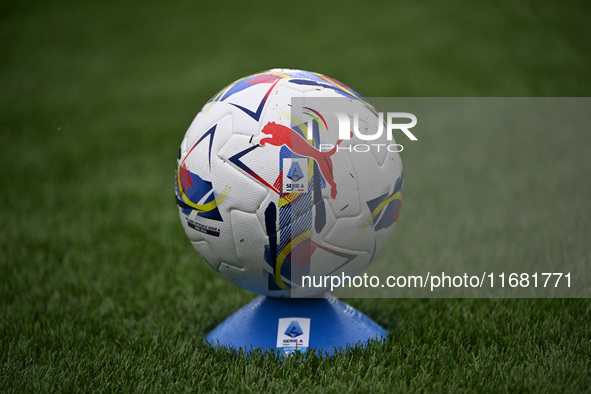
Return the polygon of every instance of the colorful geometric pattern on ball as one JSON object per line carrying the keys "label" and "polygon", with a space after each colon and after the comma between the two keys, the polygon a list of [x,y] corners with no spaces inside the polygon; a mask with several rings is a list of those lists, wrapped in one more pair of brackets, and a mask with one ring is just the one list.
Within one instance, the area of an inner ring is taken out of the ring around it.
{"label": "colorful geometric pattern on ball", "polygon": [[[361,95],[340,82],[318,73],[296,70],[275,69],[244,77],[225,87],[208,101],[187,133],[190,138],[178,160],[175,181],[176,202],[187,234],[203,257],[223,275],[234,283],[261,294],[286,296],[294,286],[300,288],[302,276],[321,271],[325,276],[351,269],[351,264],[356,262],[354,272],[367,266],[384,245],[384,234],[389,234],[399,215],[402,201],[402,174],[398,153],[384,153],[393,157],[387,163],[391,171],[384,173],[387,177],[361,190],[354,175],[356,166],[379,165],[366,160],[359,162],[337,154],[343,142],[331,132],[325,115],[310,106],[302,107],[296,116],[288,100],[291,92],[313,92],[313,97],[345,97],[358,104],[372,117],[378,113]],[[236,222],[232,213],[245,202],[244,185],[234,189],[233,176],[249,180],[269,191],[254,213],[259,220],[248,223],[254,228],[239,240],[234,233],[244,224]],[[357,227],[342,235],[363,240],[362,246],[352,247],[345,241],[337,246],[323,239],[339,223],[355,214],[355,209],[347,214],[350,200],[363,214]],[[338,165],[343,160],[351,160],[353,181],[337,177]],[[378,166],[375,171],[358,168],[370,178],[381,171]],[[240,137],[234,135],[233,122],[240,126]],[[327,141],[332,145],[330,149],[319,149]],[[338,219],[335,213],[345,212],[345,219]],[[257,225],[264,234],[264,240],[257,235]],[[266,277],[265,283],[260,280],[259,268]],[[242,252],[248,252],[249,260],[242,260]],[[242,248],[242,241],[249,242],[247,250]],[[277,105],[277,95],[285,97]],[[337,208],[336,201],[344,201]],[[326,267],[316,266],[329,263]]]}

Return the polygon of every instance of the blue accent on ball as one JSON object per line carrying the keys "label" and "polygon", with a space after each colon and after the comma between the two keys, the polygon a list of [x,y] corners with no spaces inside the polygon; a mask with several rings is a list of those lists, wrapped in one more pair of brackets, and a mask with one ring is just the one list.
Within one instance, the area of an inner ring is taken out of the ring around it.
{"label": "blue accent on ball", "polygon": [[[201,178],[198,174],[188,171],[189,174],[193,183],[185,192],[185,194],[190,201],[197,202],[201,200],[205,195],[209,193],[209,195],[202,204],[210,203],[216,199],[215,192],[213,190],[212,183]],[[211,210],[204,212],[197,212],[197,216],[206,218],[217,221],[223,221],[219,209],[216,207]],[[188,216],[193,210],[193,209],[177,196],[176,199],[177,205],[181,208],[183,213]],[[178,186],[175,186],[178,194]]]}
{"label": "blue accent on ball", "polygon": [[[386,205],[377,216],[373,218],[374,229],[377,231],[384,228],[387,228],[394,224],[394,214],[396,210],[400,206],[401,202],[398,198],[393,200]],[[396,193],[402,190],[402,174],[396,181],[393,192],[390,195],[389,192],[383,194],[373,199],[366,202],[370,212],[373,212],[382,202]]]}
{"label": "blue accent on ball", "polygon": [[[273,291],[279,291],[284,290],[277,285],[271,273],[268,273],[268,290]],[[266,253],[266,257],[267,255],[268,247],[265,248]]]}
{"label": "blue accent on ball", "polygon": [[[326,81],[321,82],[305,79],[290,79],[289,82],[294,84],[301,85],[315,86],[322,87],[333,90],[333,91],[346,97],[357,98],[352,94],[346,91],[341,87],[335,84],[329,83]],[[358,97],[360,97],[356,92],[352,91],[352,93],[357,94]]]}
{"label": "blue accent on ball", "polygon": [[[241,349],[247,353],[252,352],[255,348],[272,349],[278,354],[282,354],[277,348],[278,324],[280,318],[310,318],[309,349],[320,355],[325,356],[349,349],[357,345],[363,347],[372,339],[385,341],[388,332],[375,322],[351,306],[333,297],[293,299],[259,296],[229,317],[206,336],[206,340],[209,344],[237,350]],[[290,329],[296,334],[299,327],[294,328],[292,322],[285,333],[289,335]]]}

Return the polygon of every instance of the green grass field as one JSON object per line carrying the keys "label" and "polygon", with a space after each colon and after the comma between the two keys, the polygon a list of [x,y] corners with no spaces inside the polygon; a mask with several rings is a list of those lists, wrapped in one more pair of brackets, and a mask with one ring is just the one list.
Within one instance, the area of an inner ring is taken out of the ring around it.
{"label": "green grass field", "polygon": [[[591,301],[572,299],[354,299],[349,302],[391,331],[386,344],[325,359],[299,355],[283,361],[259,353],[251,357],[216,351],[203,344],[203,336],[254,296],[226,282],[202,261],[183,234],[173,196],[173,174],[178,146],[189,124],[203,104],[224,85],[244,75],[274,67],[304,68],[333,76],[369,96],[591,96],[591,8],[582,2],[520,1],[476,5],[472,2],[419,2],[341,3],[333,7],[312,2],[267,5],[255,2],[229,7],[178,2],[173,4],[134,2],[1,2],[0,7],[0,357],[0,392],[158,391],[344,392],[392,391],[591,392]],[[548,258],[589,262],[591,231],[589,132],[553,139],[559,150],[551,150],[539,136],[519,136],[517,146],[498,167],[486,173],[488,180],[509,179],[496,222],[481,227],[472,213],[488,213],[474,198],[481,183],[473,184],[495,159],[493,139],[473,140],[467,158],[453,151],[461,136],[437,137],[437,156],[405,154],[405,204],[391,246],[382,258],[409,262],[462,256],[464,243],[469,256],[524,259]],[[436,193],[445,181],[433,169],[448,169],[459,178],[454,193],[460,201]],[[541,169],[550,171],[549,179],[559,187],[544,184]],[[536,187],[550,194],[529,200]],[[518,218],[511,214],[519,206],[529,206]],[[437,204],[454,213],[444,218]],[[432,221],[443,226],[424,232]],[[468,178],[462,176],[465,162],[469,165]],[[503,240],[518,240],[508,248]]]}

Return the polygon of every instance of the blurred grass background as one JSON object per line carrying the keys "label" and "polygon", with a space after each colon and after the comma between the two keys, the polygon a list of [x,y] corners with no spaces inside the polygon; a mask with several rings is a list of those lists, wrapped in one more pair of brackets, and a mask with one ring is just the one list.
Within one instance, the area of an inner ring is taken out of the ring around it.
{"label": "blurred grass background", "polygon": [[[216,353],[201,343],[203,335],[253,296],[224,281],[199,258],[182,232],[174,202],[172,177],[178,145],[191,120],[204,103],[224,85],[244,75],[274,67],[302,68],[331,75],[367,96],[590,96],[591,87],[591,7],[582,1],[546,1],[482,2],[342,2],[335,6],[308,1],[287,4],[256,2],[226,4],[187,2],[1,2],[0,9],[0,221],[0,391],[181,390],[365,391],[374,390],[581,391],[590,391],[591,305],[588,300],[356,300],[350,301],[392,332],[387,345],[328,359],[295,357],[282,364],[275,359]],[[458,167],[452,151],[447,162],[429,163],[427,155],[404,155],[407,197],[394,239],[409,240],[420,237],[425,218],[421,213],[435,211],[429,195],[441,180],[430,176],[429,167],[444,165]],[[590,137],[583,133],[568,140],[579,165],[565,168],[574,180],[588,181],[564,196],[582,206],[588,186],[589,161],[581,161]],[[568,212],[577,256],[588,259],[588,211]],[[400,244],[406,259],[438,258],[440,249]],[[457,218],[440,237],[446,237],[471,219],[457,210]],[[492,154],[474,142],[486,155],[474,157],[476,169]],[[440,149],[450,149],[460,142],[452,134]],[[523,244],[541,245],[534,235],[519,238]],[[536,179],[535,167],[523,166],[523,176]],[[531,223],[548,223],[543,208]],[[538,152],[532,148],[522,154],[535,159]],[[475,190],[465,183],[467,196]],[[482,255],[490,251],[482,241]]]}

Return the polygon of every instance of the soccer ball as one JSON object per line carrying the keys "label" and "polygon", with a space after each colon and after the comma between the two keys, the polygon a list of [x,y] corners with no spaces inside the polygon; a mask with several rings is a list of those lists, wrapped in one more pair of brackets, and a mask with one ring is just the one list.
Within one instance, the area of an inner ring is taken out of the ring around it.
{"label": "soccer ball", "polygon": [[223,277],[246,290],[269,296],[288,297],[294,294],[309,296],[320,295],[328,289],[323,285],[306,285],[304,278],[320,278],[330,275],[357,275],[365,269],[385,245],[398,218],[402,201],[402,167],[399,154],[383,147],[394,142],[384,137],[367,142],[351,131],[344,139],[335,115],[308,106],[294,107],[292,99],[313,103],[315,99],[343,99],[356,110],[355,119],[351,118],[351,127],[370,134],[379,126],[377,112],[361,95],[339,81],[317,73],[291,69],[274,69],[242,78],[227,86],[208,101],[189,127],[180,146],[175,177],[175,193],[181,221],[188,238],[204,260]]}

